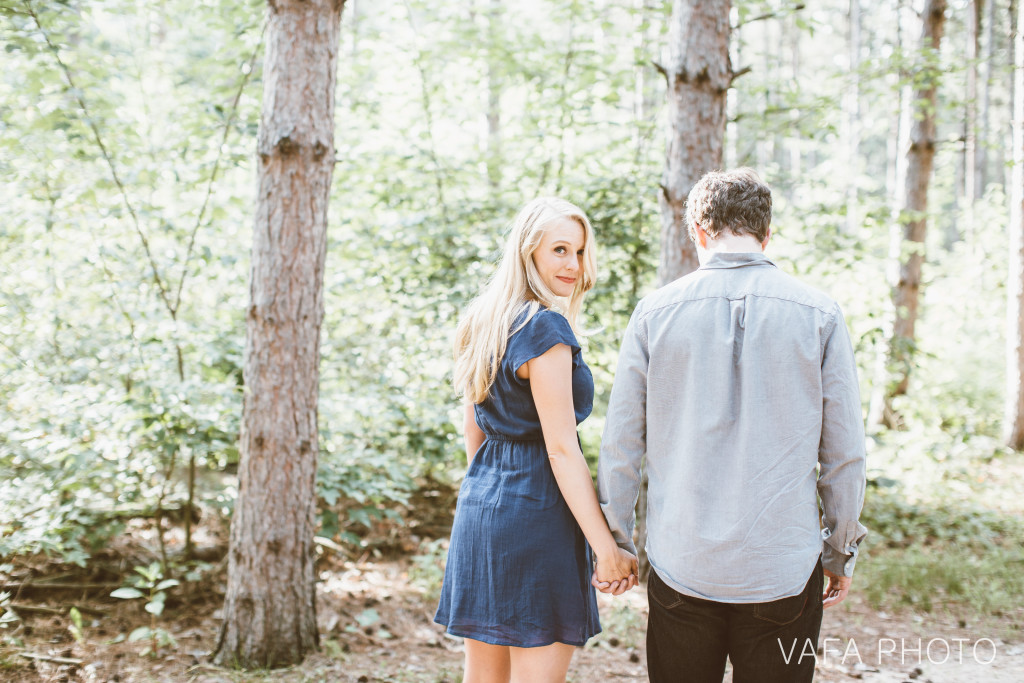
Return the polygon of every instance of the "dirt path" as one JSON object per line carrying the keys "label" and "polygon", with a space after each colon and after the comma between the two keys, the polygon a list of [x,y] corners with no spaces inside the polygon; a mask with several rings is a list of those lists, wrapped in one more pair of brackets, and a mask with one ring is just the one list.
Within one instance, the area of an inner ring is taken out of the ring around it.
{"label": "dirt path", "polygon": [[[208,665],[206,653],[214,641],[218,623],[212,606],[203,614],[169,614],[165,625],[177,640],[177,647],[155,661],[139,656],[139,643],[109,643],[116,635],[144,622],[128,605],[93,626],[86,625],[84,641],[74,642],[63,617],[33,618],[23,651],[82,660],[78,667],[43,661],[31,663],[10,649],[0,652],[0,681],[226,683],[275,680],[283,683],[342,682],[367,683],[380,681],[437,683],[461,681],[462,642],[446,635],[432,620],[434,605],[409,578],[409,562],[358,564],[346,563],[323,577],[319,615],[323,650],[292,669],[244,674]],[[872,611],[855,595],[847,604],[826,612],[817,660],[817,681],[848,681],[960,683],[1024,683],[1023,607],[998,620],[973,624],[956,615],[888,615]],[[599,597],[604,632],[576,654],[570,672],[571,682],[647,681],[643,642],[647,603],[642,589],[618,598]],[[812,656],[794,649],[791,656]]]}

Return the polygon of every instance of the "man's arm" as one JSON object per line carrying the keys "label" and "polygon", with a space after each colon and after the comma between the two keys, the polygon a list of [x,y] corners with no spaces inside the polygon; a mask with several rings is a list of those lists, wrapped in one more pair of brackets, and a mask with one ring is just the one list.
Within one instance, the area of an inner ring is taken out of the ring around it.
{"label": "man's arm", "polygon": [[822,562],[829,584],[825,597],[825,606],[832,606],[841,602],[850,586],[859,546],[868,531],[859,521],[864,498],[866,475],[864,431],[856,364],[848,331],[841,312],[837,305],[832,329],[825,341],[822,364],[823,416],[819,455],[820,473],[817,486],[823,509],[822,519],[824,544]]}
{"label": "man's arm", "polygon": [[617,544],[635,555],[636,551],[632,536],[635,522],[635,507],[639,492],[641,463],[646,453],[646,402],[649,353],[646,336],[638,319],[638,314],[635,310],[624,335],[613,384],[602,441],[597,474],[598,495],[602,510]]}

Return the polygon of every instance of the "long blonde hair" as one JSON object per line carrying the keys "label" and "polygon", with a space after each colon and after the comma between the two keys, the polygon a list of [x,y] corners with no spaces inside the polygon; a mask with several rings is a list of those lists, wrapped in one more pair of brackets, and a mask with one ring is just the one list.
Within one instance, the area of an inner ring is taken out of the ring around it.
{"label": "long blonde hair", "polygon": [[[594,286],[596,275],[596,251],[591,224],[582,210],[570,202],[555,197],[540,197],[529,202],[519,211],[512,224],[497,270],[484,287],[480,295],[471,302],[456,331],[454,343],[455,364],[453,382],[456,391],[474,403],[481,403],[486,399],[503,357],[516,320],[525,310],[519,329],[542,307],[561,311],[575,331],[585,293]],[[532,257],[548,227],[561,218],[573,219],[584,228],[582,272],[573,292],[567,299],[558,297],[544,282],[537,270]]]}

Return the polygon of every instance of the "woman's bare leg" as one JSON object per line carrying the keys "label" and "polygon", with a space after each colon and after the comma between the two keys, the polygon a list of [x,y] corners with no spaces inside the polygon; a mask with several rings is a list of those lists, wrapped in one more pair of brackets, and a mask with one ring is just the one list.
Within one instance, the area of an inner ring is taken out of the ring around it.
{"label": "woman's bare leg", "polygon": [[465,652],[465,670],[463,683],[510,683],[510,647],[484,643],[473,639],[464,638]]}
{"label": "woman's bare leg", "polygon": [[573,654],[576,648],[574,646],[561,643],[555,643],[544,647],[528,648],[510,647],[511,675],[511,683],[564,683]]}

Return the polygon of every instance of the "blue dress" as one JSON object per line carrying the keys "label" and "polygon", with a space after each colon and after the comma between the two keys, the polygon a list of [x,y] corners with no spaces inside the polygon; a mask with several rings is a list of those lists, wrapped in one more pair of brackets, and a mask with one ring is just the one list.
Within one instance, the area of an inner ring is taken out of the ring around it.
{"label": "blue dress", "polygon": [[568,321],[558,313],[542,308],[509,341],[487,400],[475,406],[475,420],[487,437],[472,460],[459,493],[439,607],[434,619],[452,634],[492,644],[522,647],[539,647],[557,642],[580,646],[600,631],[595,590],[591,585],[592,551],[556,484],[549,462],[529,382],[514,375],[520,366],[560,343],[572,349],[572,388],[577,425],[592,412],[594,382]]}

